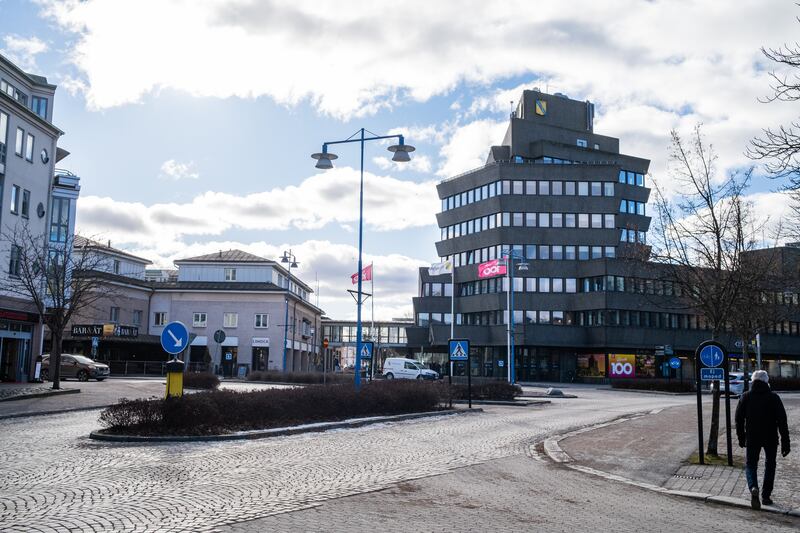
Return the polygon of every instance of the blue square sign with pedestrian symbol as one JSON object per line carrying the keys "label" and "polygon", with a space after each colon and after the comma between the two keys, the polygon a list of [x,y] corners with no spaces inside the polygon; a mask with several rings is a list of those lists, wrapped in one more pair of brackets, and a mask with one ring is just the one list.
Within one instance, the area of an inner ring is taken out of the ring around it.
{"label": "blue square sign with pedestrian symbol", "polygon": [[360,355],[361,359],[372,359],[373,349],[374,342],[362,342],[361,352]]}
{"label": "blue square sign with pedestrian symbol", "polygon": [[465,339],[449,339],[449,357],[451,361],[464,361],[468,360],[469,352],[469,340]]}

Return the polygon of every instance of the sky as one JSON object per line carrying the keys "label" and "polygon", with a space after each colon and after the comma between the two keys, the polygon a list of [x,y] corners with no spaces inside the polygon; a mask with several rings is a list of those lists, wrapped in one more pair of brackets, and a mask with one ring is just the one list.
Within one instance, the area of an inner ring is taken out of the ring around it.
{"label": "sky", "polygon": [[[66,132],[58,144],[72,154],[57,165],[82,177],[76,230],[152,261],[154,267],[171,268],[173,260],[235,248],[275,260],[290,248],[300,264],[296,275],[318,290],[319,304],[331,318],[355,318],[350,276],[357,271],[359,145],[336,146],[335,170],[317,171],[309,154],[320,151],[323,142],[346,139],[363,127],[379,135],[402,134],[416,149],[410,164],[392,163],[386,142],[370,142],[365,152],[364,263],[375,262],[375,318],[409,317],[418,287],[418,268],[438,261],[434,243],[440,237],[434,214],[441,208],[434,186],[442,179],[483,165],[490,146],[501,142],[511,108],[526,88],[561,93],[596,104],[595,132],[620,138],[621,152],[651,160],[651,177],[671,193],[667,159],[670,128],[688,134],[698,122],[719,155],[720,174],[752,164],[743,154],[749,140],[764,128],[786,123],[798,117],[793,103],[762,103],[769,94],[771,65],[759,50],[797,41],[799,7],[787,1],[633,1],[546,3],[523,1],[407,1],[399,5],[367,1],[151,0],[0,0],[0,52],[24,69],[58,85],[53,122]],[[750,194],[757,211],[779,220],[787,205],[775,182],[757,175]]]}

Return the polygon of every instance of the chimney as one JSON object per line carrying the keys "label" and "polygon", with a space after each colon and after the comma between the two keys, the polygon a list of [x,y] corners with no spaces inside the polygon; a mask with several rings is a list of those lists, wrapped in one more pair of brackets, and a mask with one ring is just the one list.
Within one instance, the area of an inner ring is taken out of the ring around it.
{"label": "chimney", "polygon": [[220,250],[219,253],[219,258],[222,258],[222,250]]}
{"label": "chimney", "polygon": [[110,238],[107,242],[107,247],[110,248],[111,248],[111,242]]}

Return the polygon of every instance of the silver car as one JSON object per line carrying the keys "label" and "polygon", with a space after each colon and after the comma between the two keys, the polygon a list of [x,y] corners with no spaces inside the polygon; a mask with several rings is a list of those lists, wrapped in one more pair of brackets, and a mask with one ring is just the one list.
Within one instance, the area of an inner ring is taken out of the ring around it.
{"label": "silver car", "polygon": [[[744,372],[729,372],[729,376],[730,392],[733,395],[741,395],[744,391]],[[720,382],[720,391],[725,393],[725,384],[724,380]]]}

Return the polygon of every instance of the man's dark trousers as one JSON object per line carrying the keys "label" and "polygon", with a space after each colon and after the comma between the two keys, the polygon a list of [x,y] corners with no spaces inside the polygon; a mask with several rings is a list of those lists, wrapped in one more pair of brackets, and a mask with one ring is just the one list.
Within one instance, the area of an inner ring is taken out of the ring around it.
{"label": "man's dark trousers", "polygon": [[754,488],[758,489],[757,470],[760,452],[763,447],[765,454],[765,462],[764,477],[761,492],[762,496],[766,498],[770,498],[773,488],[776,470],[777,443],[767,444],[747,442],[746,451],[746,462],[745,471],[747,483],[750,490]]}

